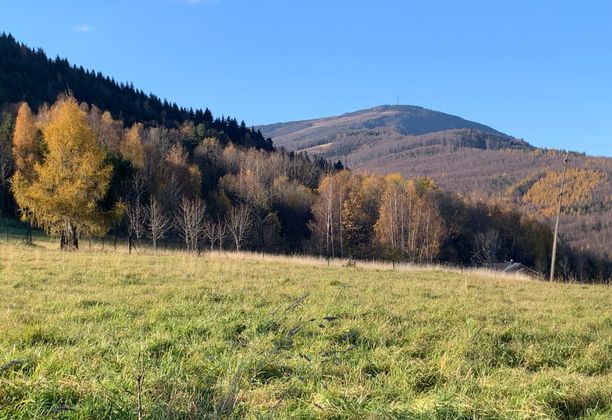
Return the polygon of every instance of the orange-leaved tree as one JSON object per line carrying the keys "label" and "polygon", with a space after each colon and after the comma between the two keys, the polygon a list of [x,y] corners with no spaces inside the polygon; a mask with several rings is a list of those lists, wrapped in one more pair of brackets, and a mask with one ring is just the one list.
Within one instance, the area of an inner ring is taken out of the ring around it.
{"label": "orange-leaved tree", "polygon": [[15,164],[15,168],[26,180],[31,181],[33,177],[34,164],[40,156],[38,141],[38,131],[36,125],[36,119],[27,103],[23,102],[19,107],[15,123],[12,151]]}
{"label": "orange-leaved tree", "polygon": [[106,232],[112,220],[122,212],[122,205],[118,203],[112,211],[103,211],[99,205],[106,195],[112,174],[112,167],[105,162],[105,155],[98,145],[95,134],[88,124],[87,117],[73,97],[67,97],[58,100],[51,109],[48,120],[42,125],[43,152],[41,159],[17,170],[12,179],[12,189],[23,218],[53,234],[61,234],[61,248],[67,247],[78,248],[79,234],[102,234]]}

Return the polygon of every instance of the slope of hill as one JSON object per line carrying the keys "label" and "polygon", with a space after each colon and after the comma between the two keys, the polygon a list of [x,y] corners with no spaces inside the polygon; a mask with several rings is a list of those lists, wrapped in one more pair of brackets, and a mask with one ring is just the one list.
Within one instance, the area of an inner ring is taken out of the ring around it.
{"label": "slope of hill", "polygon": [[[276,145],[294,151],[301,151],[346,163],[349,167],[381,173],[399,172],[406,177],[427,176],[433,178],[443,189],[457,192],[476,199],[495,199],[507,202],[552,223],[552,217],[547,208],[557,200],[558,183],[549,184],[546,188],[538,188],[538,182],[561,172],[564,153],[537,148],[522,140],[511,137],[487,126],[446,114],[411,106],[381,106],[370,109],[322,119],[275,124],[258,127],[264,135],[271,136]],[[562,235],[568,243],[579,248],[591,250],[610,259],[612,244],[612,159],[586,156],[575,153],[571,155],[570,167],[580,169],[569,183],[577,191],[588,190],[586,194],[575,193],[567,201],[562,221]],[[534,201],[532,187],[539,191],[540,198]]]}
{"label": "slope of hill", "polygon": [[107,76],[72,65],[64,58],[49,59],[42,49],[34,50],[18,42],[9,34],[0,34],[0,107],[25,101],[35,110],[43,104],[53,104],[59,95],[69,90],[78,101],[85,102],[107,111],[127,125],[131,125],[136,122],[161,124],[168,128],[175,128],[186,122],[205,125],[207,129],[215,131],[210,136],[221,133],[234,143],[271,151],[273,147],[269,138],[264,138],[260,132],[247,128],[244,123],[240,124],[236,119],[228,118],[214,119],[210,110],[189,110],[133,87],[131,83],[119,83]]}

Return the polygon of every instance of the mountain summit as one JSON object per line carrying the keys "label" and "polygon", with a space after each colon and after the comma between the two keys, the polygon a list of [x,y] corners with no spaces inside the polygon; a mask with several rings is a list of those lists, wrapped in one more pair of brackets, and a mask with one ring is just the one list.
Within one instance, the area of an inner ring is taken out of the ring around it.
{"label": "mountain summit", "polygon": [[521,148],[532,148],[528,143],[514,138],[483,124],[467,120],[460,117],[412,105],[383,105],[368,109],[349,113],[338,116],[302,121],[272,124],[259,127],[265,135],[273,138],[275,145],[297,151],[307,151],[312,154],[319,154],[332,159],[348,159],[349,164],[353,154],[365,151],[378,155],[386,149],[399,147],[404,150],[425,146],[454,144],[482,149]]}

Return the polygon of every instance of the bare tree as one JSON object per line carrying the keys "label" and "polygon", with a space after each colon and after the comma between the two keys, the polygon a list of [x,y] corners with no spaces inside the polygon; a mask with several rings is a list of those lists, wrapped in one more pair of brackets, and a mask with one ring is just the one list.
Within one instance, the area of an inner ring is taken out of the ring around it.
{"label": "bare tree", "polygon": [[247,206],[241,205],[237,207],[232,207],[226,219],[226,225],[235,243],[236,251],[239,251],[245,240],[251,232],[253,224],[250,210]]}
{"label": "bare tree", "polygon": [[152,241],[154,250],[156,250],[158,241],[164,238],[169,230],[172,226],[171,221],[165,214],[161,205],[156,198],[152,197],[151,198],[146,209],[147,222],[148,234]]}
{"label": "bare tree", "polygon": [[183,193],[183,189],[179,179],[175,173],[171,173],[168,178],[166,187],[167,189],[167,197],[169,201],[170,208],[174,210],[179,208],[181,204],[181,198]]}
{"label": "bare tree", "polygon": [[475,246],[473,258],[475,263],[492,267],[495,262],[500,258],[503,242],[499,231],[492,229],[487,231],[478,233],[475,238]]}
{"label": "bare tree", "polygon": [[219,219],[218,218],[217,225],[217,238],[219,247],[219,251],[223,251],[223,246],[227,231],[227,224]]}
{"label": "bare tree", "polygon": [[13,165],[11,150],[11,143],[0,138],[0,213],[4,210],[7,192],[8,191],[9,177],[11,173]]}
{"label": "bare tree", "polygon": [[128,194],[128,203],[127,214],[128,232],[131,237],[135,238],[138,243],[145,236],[146,213],[146,209],[143,203],[143,197],[146,189],[144,176],[139,172],[131,177],[127,186]]}
{"label": "bare tree", "polygon": [[184,240],[189,251],[196,251],[200,240],[204,235],[206,218],[205,203],[198,197],[192,200],[191,200],[183,196],[180,202],[176,219],[179,230],[179,234]]}
{"label": "bare tree", "polygon": [[128,231],[129,235],[133,238],[139,243],[145,233],[146,215],[146,210],[139,200],[135,202],[130,204],[129,203],[127,210],[127,215]]}
{"label": "bare tree", "polygon": [[203,225],[203,234],[210,246],[210,250],[212,251],[218,239],[219,231],[221,228],[220,224],[216,222],[211,219],[206,219]]}
{"label": "bare tree", "polygon": [[0,214],[5,209],[5,205],[8,187],[8,181],[13,168],[12,144],[11,133],[12,129],[11,127],[12,123],[8,115],[3,118],[2,124],[0,126]]}

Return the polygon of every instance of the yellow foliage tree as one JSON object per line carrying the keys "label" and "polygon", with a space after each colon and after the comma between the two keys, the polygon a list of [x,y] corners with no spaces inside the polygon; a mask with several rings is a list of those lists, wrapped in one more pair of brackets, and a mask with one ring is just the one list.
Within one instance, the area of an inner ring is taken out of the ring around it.
{"label": "yellow foliage tree", "polygon": [[165,188],[172,208],[178,208],[182,196],[192,199],[196,198],[200,191],[202,176],[197,166],[189,163],[188,156],[185,150],[180,145],[173,145],[167,153],[164,160],[165,166],[164,170],[165,182]]}
{"label": "yellow foliage tree", "polygon": [[318,194],[317,198],[312,208],[314,219],[310,225],[310,229],[320,246],[325,252],[328,257],[344,256],[344,236],[343,209],[344,203],[348,196],[351,177],[351,172],[344,170],[326,176],[322,179],[317,190]]}
{"label": "yellow foliage tree", "polygon": [[120,146],[120,151],[124,159],[130,161],[135,168],[142,169],[144,166],[144,149],[141,141],[143,125],[140,123],[135,123],[130,129],[126,131],[124,138]]}
{"label": "yellow foliage tree", "polygon": [[[87,123],[87,117],[73,97],[58,100],[50,111],[48,122],[42,128],[43,135],[42,139],[45,150],[43,157],[40,162],[30,163],[24,168],[20,168],[12,178],[12,190],[24,218],[52,233],[61,235],[61,246],[78,248],[79,234],[101,234],[106,232],[113,216],[120,212],[121,207],[117,206],[114,212],[104,212],[99,207],[99,202],[106,196],[113,168],[104,162],[105,155],[98,145],[94,133]],[[33,172],[32,180],[25,177],[22,169]]]}
{"label": "yellow foliage tree", "polygon": [[25,179],[31,181],[33,177],[34,162],[36,162],[38,153],[36,120],[31,111],[27,103],[23,102],[19,107],[14,130],[12,151],[14,159],[15,169],[20,172]]}

